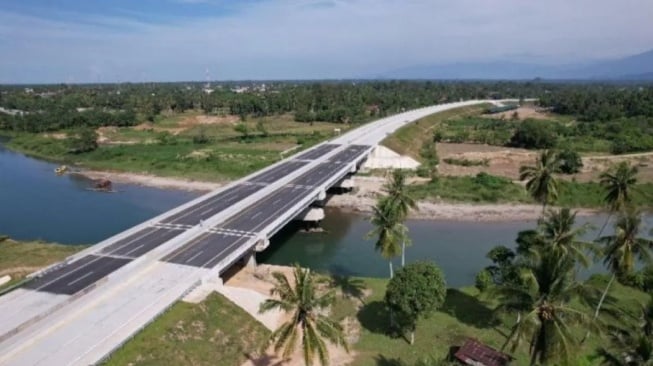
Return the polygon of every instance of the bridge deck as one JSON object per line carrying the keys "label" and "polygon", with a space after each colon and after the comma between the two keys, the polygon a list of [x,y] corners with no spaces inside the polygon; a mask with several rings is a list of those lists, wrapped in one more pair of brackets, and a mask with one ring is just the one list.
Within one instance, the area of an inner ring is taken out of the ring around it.
{"label": "bridge deck", "polygon": [[[257,238],[268,236],[308,205],[321,192],[349,171],[349,167],[390,132],[415,119],[447,109],[474,104],[479,102],[464,102],[412,111],[383,119],[334,139],[333,143],[322,145],[296,156],[229,188],[213,193],[136,228],[125,239],[121,236],[114,242],[108,240],[96,248],[87,250],[75,260],[49,272],[29,285],[0,297],[0,364],[23,365],[75,364],[84,365],[96,363],[126,339],[180,298],[192,286],[208,276],[215,276],[222,268],[252,250]],[[72,297],[68,294],[80,294],[79,289],[98,283],[99,278],[105,279],[100,287],[81,296]],[[197,223],[205,217],[211,223],[203,228]],[[15,332],[17,326],[26,322],[30,325]],[[67,304],[58,311],[51,310],[58,304]],[[342,145],[354,141],[360,145]],[[241,199],[243,192],[253,192]],[[272,180],[274,187],[265,187]],[[143,253],[153,253],[143,259]],[[74,303],[65,302],[74,299]]]}

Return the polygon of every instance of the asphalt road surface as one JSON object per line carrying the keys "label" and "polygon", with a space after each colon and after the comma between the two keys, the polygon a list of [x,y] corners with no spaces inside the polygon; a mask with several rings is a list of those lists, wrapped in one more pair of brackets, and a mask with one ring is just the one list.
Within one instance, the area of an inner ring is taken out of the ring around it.
{"label": "asphalt road surface", "polygon": [[313,160],[318,158],[340,146],[341,145],[335,144],[326,144],[318,147],[310,151],[308,151],[294,158],[296,160]]}
{"label": "asphalt road surface", "polygon": [[239,184],[235,186],[231,187],[220,193],[196,204],[161,221],[163,223],[167,224],[190,225],[197,225],[199,221],[207,219],[235,203],[262,189],[264,186],[256,185]]}
{"label": "asphalt road surface", "polygon": [[308,163],[304,161],[299,161],[293,160],[281,164],[274,168],[260,174],[251,179],[248,180],[248,182],[255,183],[263,183],[267,184],[272,183],[284,177],[294,171],[302,167]]}
{"label": "asphalt road surface", "polygon": [[[279,189],[257,203],[247,208],[227,221],[212,228],[214,232],[205,234],[183,246],[162,260],[179,264],[211,268],[217,264],[234,250],[261,231],[289,209],[313,192],[312,188],[320,186],[335,173],[347,165],[341,162],[326,162],[318,165],[301,176],[292,181],[286,186]],[[345,150],[341,158],[352,161],[360,156],[368,147],[363,146]]]}
{"label": "asphalt road surface", "polygon": [[152,250],[171,239],[183,233],[183,229],[176,229],[159,228],[150,227],[141,230],[102,249],[102,253],[135,258],[140,256]]}
{"label": "asphalt road surface", "polygon": [[24,288],[58,294],[72,295],[91,285],[100,279],[131,261],[131,259],[88,255],[68,265],[48,273],[41,277],[27,283]]}
{"label": "asphalt road surface", "polygon": [[365,151],[371,148],[371,146],[365,145],[351,145],[344,150],[336,154],[329,159],[329,161],[336,162],[350,162],[354,160],[361,155]]}

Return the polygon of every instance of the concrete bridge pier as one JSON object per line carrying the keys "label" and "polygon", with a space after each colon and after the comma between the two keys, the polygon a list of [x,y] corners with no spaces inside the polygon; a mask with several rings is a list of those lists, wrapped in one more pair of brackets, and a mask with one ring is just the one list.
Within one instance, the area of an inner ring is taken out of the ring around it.
{"label": "concrete bridge pier", "polygon": [[242,260],[244,264],[244,267],[251,268],[253,269],[257,267],[256,255],[256,251],[252,251],[246,255]]}

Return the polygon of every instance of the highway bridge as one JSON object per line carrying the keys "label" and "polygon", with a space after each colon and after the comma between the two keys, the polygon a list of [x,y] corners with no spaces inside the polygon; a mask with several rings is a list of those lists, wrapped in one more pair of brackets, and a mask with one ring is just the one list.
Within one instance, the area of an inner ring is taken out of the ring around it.
{"label": "highway bridge", "polygon": [[0,297],[0,365],[86,365],[98,363],[182,297],[204,281],[221,281],[219,276],[237,261],[252,260],[255,252],[264,250],[275,233],[303,213],[315,202],[325,198],[327,190],[355,172],[375,146],[389,134],[406,124],[431,114],[455,108],[496,101],[475,100],[440,105],[409,111],[372,122],[286,159],[105,240],[59,263],[31,275],[33,279],[20,288]]}

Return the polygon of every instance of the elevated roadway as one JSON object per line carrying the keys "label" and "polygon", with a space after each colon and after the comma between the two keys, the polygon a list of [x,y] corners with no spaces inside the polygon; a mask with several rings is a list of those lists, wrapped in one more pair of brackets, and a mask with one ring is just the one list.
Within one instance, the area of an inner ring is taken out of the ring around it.
{"label": "elevated roadway", "polygon": [[219,275],[236,262],[266,248],[270,237],[314,202],[324,198],[327,189],[353,173],[375,146],[389,134],[406,124],[434,113],[491,101],[467,101],[417,109],[372,122],[304,152],[295,155],[112,237],[58,264],[34,274],[34,280],[0,298],[0,365],[87,365],[99,362],[202,281],[219,281]]}

